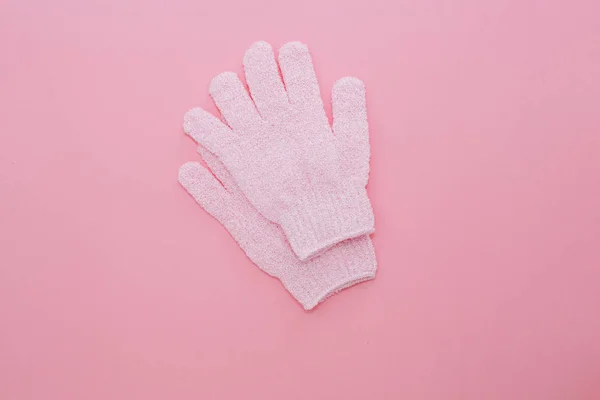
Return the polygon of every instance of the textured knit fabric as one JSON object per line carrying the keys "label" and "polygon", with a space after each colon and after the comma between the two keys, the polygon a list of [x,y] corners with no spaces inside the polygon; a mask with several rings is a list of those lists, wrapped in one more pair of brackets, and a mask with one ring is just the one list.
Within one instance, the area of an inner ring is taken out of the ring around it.
{"label": "textured knit fabric", "polygon": [[[356,78],[344,78],[334,87],[333,100],[334,121],[332,130],[325,113],[313,65],[307,47],[299,42],[286,43],[279,51],[279,71],[271,46],[264,42],[257,42],[248,49],[244,58],[244,68],[252,99],[235,73],[225,72],[214,78],[209,91],[227,124],[199,108],[190,110],[185,116],[184,131],[217,157],[225,166],[249,201],[267,219],[280,225],[296,255],[302,260],[308,259],[347,239],[359,237],[374,231],[374,219],[372,209],[365,188],[368,173],[369,151],[364,85]],[[349,173],[348,168],[355,165],[362,171],[355,175]],[[347,150],[353,158],[341,156]]]}
{"label": "textured knit fabric", "polygon": [[280,280],[284,286],[305,309],[309,310],[336,292],[360,282],[375,278],[376,262],[374,250],[370,239],[367,235],[345,241],[333,247],[320,256],[303,262],[296,257],[289,245],[281,228],[264,217],[249,203],[227,170],[217,158],[200,146],[199,151],[215,176],[199,164],[192,162],[183,165],[179,172],[179,181],[203,208],[217,219],[231,234],[252,261],[264,271]]}

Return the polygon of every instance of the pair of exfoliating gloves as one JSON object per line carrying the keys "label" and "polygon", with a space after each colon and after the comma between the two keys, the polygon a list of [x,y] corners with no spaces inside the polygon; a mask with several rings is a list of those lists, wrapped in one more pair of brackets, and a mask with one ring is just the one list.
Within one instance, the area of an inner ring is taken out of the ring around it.
{"label": "pair of exfoliating gloves", "polygon": [[348,76],[334,83],[332,94],[333,128],[327,119],[310,55],[306,46],[297,42],[287,43],[280,50],[277,65],[271,45],[258,41],[246,51],[243,63],[250,95],[235,73],[225,72],[212,79],[209,91],[226,123],[200,108],[189,110],[184,117],[184,131],[200,145],[198,151],[212,172],[195,162],[186,163],[179,169],[179,181],[201,206],[226,228],[252,261],[262,270],[280,280],[288,291],[308,310],[339,290],[375,277],[377,263],[369,235],[374,229],[374,216],[365,187],[368,181],[370,153],[364,84],[359,80]]}

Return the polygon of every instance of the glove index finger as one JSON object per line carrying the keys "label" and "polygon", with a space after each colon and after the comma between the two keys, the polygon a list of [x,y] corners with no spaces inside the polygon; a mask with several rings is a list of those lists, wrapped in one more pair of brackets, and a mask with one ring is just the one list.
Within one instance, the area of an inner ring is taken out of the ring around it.
{"label": "glove index finger", "polygon": [[325,115],[322,100],[316,75],[311,57],[308,49],[305,44],[298,42],[290,42],[283,45],[279,51],[279,64],[290,103],[311,109],[319,110],[323,109],[323,115]]}

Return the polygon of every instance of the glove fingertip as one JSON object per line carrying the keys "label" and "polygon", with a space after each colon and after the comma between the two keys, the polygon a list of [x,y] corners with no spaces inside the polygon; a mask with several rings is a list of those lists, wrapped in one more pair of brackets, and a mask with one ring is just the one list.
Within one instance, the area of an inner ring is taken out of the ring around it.
{"label": "glove fingertip", "polygon": [[201,178],[203,169],[205,170],[199,163],[195,162],[188,162],[179,167],[178,180],[186,189],[190,187]]}
{"label": "glove fingertip", "polygon": [[352,76],[348,76],[340,79],[335,82],[333,86],[333,96],[339,95],[343,95],[345,96],[353,94],[359,96],[364,96],[365,92],[365,85],[363,81],[358,78]]}
{"label": "glove fingertip", "polygon": [[183,129],[185,133],[198,143],[201,141],[203,134],[202,121],[205,117],[206,111],[198,107],[189,110],[185,113],[183,123]]}
{"label": "glove fingertip", "polygon": [[257,41],[252,44],[246,51],[244,55],[244,59],[243,61],[244,65],[249,64],[253,59],[258,58],[272,56],[273,52],[272,46],[268,42],[264,41]]}
{"label": "glove fingertip", "polygon": [[238,76],[235,72],[227,71],[219,74],[212,79],[209,88],[209,92],[213,97],[217,94],[225,89],[230,86],[232,82],[236,82],[240,80]]}
{"label": "glove fingertip", "polygon": [[299,41],[293,41],[284,44],[280,49],[279,52],[280,57],[285,57],[292,56],[296,54],[304,54],[308,53],[308,47],[303,43]]}

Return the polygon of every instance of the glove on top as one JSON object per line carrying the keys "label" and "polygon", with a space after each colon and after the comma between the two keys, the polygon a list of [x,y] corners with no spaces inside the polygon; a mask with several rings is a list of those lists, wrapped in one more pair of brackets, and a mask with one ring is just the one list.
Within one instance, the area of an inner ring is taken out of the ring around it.
{"label": "glove on top", "polygon": [[374,232],[374,217],[365,187],[368,177],[369,147],[364,86],[356,78],[344,78],[337,83],[333,93],[333,131],[326,117],[310,55],[306,46],[297,42],[285,44],[279,52],[279,65],[283,79],[281,79],[271,46],[264,42],[257,42],[248,49],[244,58],[244,68],[252,99],[235,73],[225,72],[214,78],[210,86],[210,93],[228,125],[204,110],[198,108],[190,110],[185,116],[184,125],[185,132],[216,156],[224,165],[250,203],[266,218],[280,225],[294,252],[300,260],[308,259],[347,239],[359,237]]}

